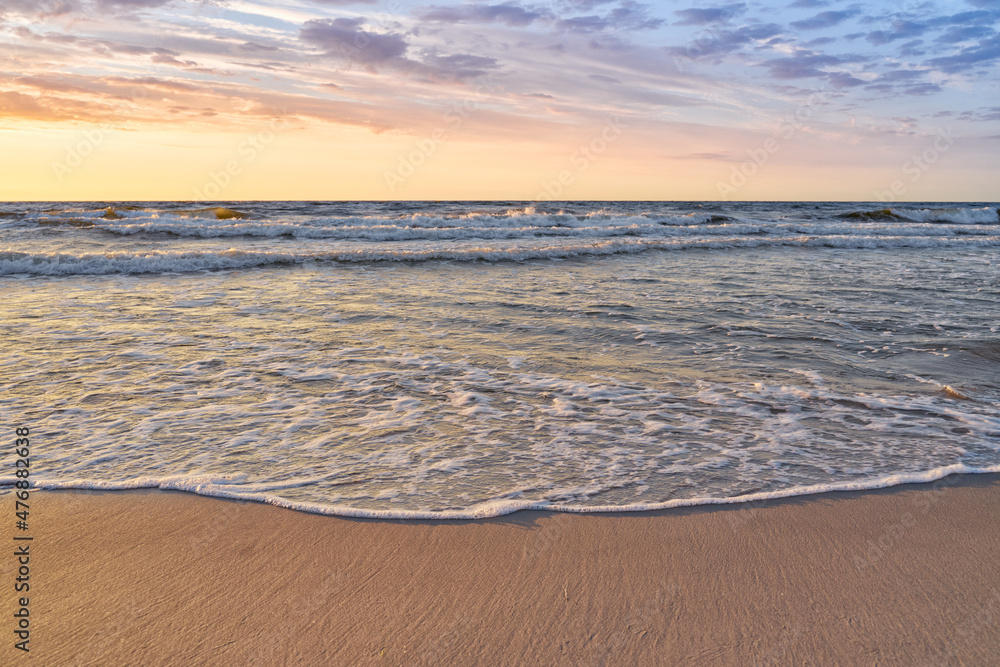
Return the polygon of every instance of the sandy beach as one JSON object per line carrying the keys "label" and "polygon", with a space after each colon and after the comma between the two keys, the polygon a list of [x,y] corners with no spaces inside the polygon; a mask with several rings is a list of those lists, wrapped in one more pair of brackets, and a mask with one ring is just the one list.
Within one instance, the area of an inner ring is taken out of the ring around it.
{"label": "sandy beach", "polygon": [[168,492],[33,492],[30,659],[42,665],[165,664],[747,664],[986,664],[1000,655],[1000,475],[978,475],[870,492],[842,492],[738,506],[705,507],[636,514],[580,515],[526,512],[478,522],[356,520],[300,513],[276,507]]}

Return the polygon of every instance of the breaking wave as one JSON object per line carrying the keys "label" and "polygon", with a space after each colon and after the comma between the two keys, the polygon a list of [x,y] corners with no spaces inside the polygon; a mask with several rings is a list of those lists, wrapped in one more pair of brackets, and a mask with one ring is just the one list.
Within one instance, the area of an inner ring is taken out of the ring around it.
{"label": "breaking wave", "polygon": [[995,224],[1000,222],[1000,209],[987,207],[977,208],[939,208],[917,209],[903,209],[895,208],[854,211],[842,214],[838,217],[849,220],[922,222],[968,224]]}
{"label": "breaking wave", "polygon": [[518,261],[636,253],[652,250],[675,251],[697,249],[718,250],[767,247],[819,247],[851,249],[932,248],[959,247],[1000,247],[1000,235],[969,237],[851,236],[832,236],[684,238],[661,239],[610,240],[583,243],[571,242],[541,246],[534,245],[494,246],[470,245],[463,247],[457,244],[423,249],[399,249],[376,247],[315,252],[248,251],[234,248],[218,251],[164,251],[88,253],[79,254],[0,251],[0,275],[22,274],[35,275],[88,275],[166,273],[206,270],[224,270],[317,262],[414,262],[438,260],[467,261]]}

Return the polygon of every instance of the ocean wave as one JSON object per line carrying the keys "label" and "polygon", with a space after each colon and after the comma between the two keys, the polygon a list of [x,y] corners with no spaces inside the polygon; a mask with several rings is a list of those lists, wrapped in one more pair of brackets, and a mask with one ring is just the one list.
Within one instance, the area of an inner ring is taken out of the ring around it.
{"label": "ocean wave", "polygon": [[225,207],[214,207],[183,209],[171,209],[149,208],[131,205],[114,205],[97,208],[46,209],[40,213],[12,213],[7,216],[0,213],[0,217],[20,217],[40,223],[58,224],[62,220],[70,219],[99,220],[123,220],[141,218],[169,218],[215,220],[244,219],[254,217],[250,213]]}
{"label": "ocean wave", "polygon": [[124,235],[147,233],[162,233],[185,237],[201,238],[246,237],[274,238],[283,236],[305,239],[384,241],[488,239],[509,239],[576,236],[592,238],[618,236],[654,236],[707,233],[762,233],[766,231],[761,225],[725,229],[725,225],[715,229],[700,227],[665,227],[651,224],[634,224],[602,227],[592,226],[583,227],[559,226],[488,227],[440,226],[418,226],[382,224],[326,226],[277,222],[267,222],[224,225],[202,225],[194,226],[160,222],[146,222],[138,224],[108,225],[90,225],[110,233]]}
{"label": "ocean wave", "polygon": [[318,262],[415,262],[439,260],[499,262],[637,253],[652,250],[730,249],[768,247],[819,247],[851,249],[932,248],[1000,247],[1000,236],[919,237],[903,236],[803,235],[795,237],[749,237],[636,239],[611,240],[544,245],[527,243],[511,246],[449,246],[417,249],[399,249],[380,247],[348,248],[319,252],[292,252],[248,251],[232,248],[222,251],[168,251],[85,253],[79,254],[0,251],[0,275],[89,275],[167,273],[207,270],[225,270]]}
{"label": "ocean wave", "polygon": [[849,220],[881,221],[920,222],[970,224],[994,224],[1000,221],[1000,209],[988,207],[974,208],[944,208],[906,209],[895,207],[890,208],[854,211],[842,214],[838,217]]}
{"label": "ocean wave", "polygon": [[896,213],[892,209],[886,208],[885,209],[854,211],[839,215],[840,218],[851,220],[903,220],[904,218]]}
{"label": "ocean wave", "polygon": [[[166,235],[182,238],[283,238],[377,242],[542,239],[550,237],[588,239],[631,237],[651,239],[706,236],[926,236],[991,235],[1000,233],[1000,225],[988,224],[988,214],[996,215],[993,209],[954,209],[953,219],[967,221],[946,224],[930,221],[904,220],[902,213],[889,210],[849,213],[834,219],[804,220],[738,218],[710,213],[694,213],[682,215],[644,214],[614,214],[601,210],[573,216],[564,212],[541,214],[530,208],[498,214],[472,212],[458,217],[426,214],[333,217],[329,216],[255,216],[230,209],[205,209],[190,211],[152,212],[135,208],[131,210],[112,208],[35,219],[34,224],[45,227],[70,227],[123,236]],[[933,218],[922,210],[911,212],[914,218]]]}
{"label": "ocean wave", "polygon": [[392,215],[342,216],[295,215],[272,218],[226,208],[214,208],[183,210],[144,209],[136,207],[109,207],[96,209],[48,211],[28,216],[26,220],[40,224],[58,225],[68,220],[88,220],[112,230],[117,224],[128,225],[160,225],[171,226],[196,233],[199,228],[213,228],[217,221],[256,219],[274,225],[293,225],[306,228],[354,228],[391,226],[417,229],[456,228],[470,229],[539,227],[543,228],[620,227],[637,225],[666,226],[716,225],[739,220],[735,217],[705,213],[693,213],[681,215],[612,213],[601,210],[585,214],[551,213],[537,213],[531,208],[520,211],[508,211],[502,214],[476,211],[458,215],[437,215],[420,212]]}
{"label": "ocean wave", "polygon": [[216,207],[212,208],[206,208],[172,211],[171,213],[182,217],[205,218],[222,220],[235,219],[242,219],[251,217],[249,213],[223,207]]}
{"label": "ocean wave", "polygon": [[[796,220],[783,215],[728,215],[710,211],[666,212],[652,210],[623,212],[601,209],[568,213],[564,211],[540,212],[531,206],[494,212],[474,209],[455,214],[417,210],[398,212],[382,211],[375,215],[318,215],[300,208],[281,212],[272,208],[253,211],[226,207],[172,208],[114,205],[106,207],[50,209],[6,217],[4,224],[86,228],[121,235],[148,233],[197,238],[286,236],[307,239],[405,240],[410,239],[516,238],[520,236],[567,236],[575,232],[582,236],[666,236],[692,233],[700,228],[707,234],[718,234],[720,229],[732,229],[732,233],[769,234],[787,233],[828,234],[847,233],[852,223],[857,229],[881,223],[913,228],[913,225],[960,226],[990,226],[1000,223],[1000,217],[994,207],[908,209],[897,207],[815,215]],[[953,233],[940,228],[939,234]],[[869,230],[863,234],[881,233]]]}
{"label": "ocean wave", "polygon": [[517,227],[416,226],[385,224],[332,226],[264,221],[259,222],[215,225],[188,225],[156,221],[110,225],[93,223],[89,221],[65,221],[60,224],[95,228],[109,233],[127,236],[139,234],[167,234],[181,237],[204,238],[255,237],[372,241],[452,240],[475,239],[523,239],[553,237],[601,238],[630,236],[642,237],[784,235],[885,235],[890,236],[987,235],[1000,233],[1000,225],[950,225],[943,227],[927,223],[914,223],[906,226],[850,223],[721,223],[713,225],[687,225],[637,224],[602,226],[532,225]]}
{"label": "ocean wave", "polygon": [[899,213],[912,221],[921,222],[954,223],[959,224],[994,224],[1000,221],[1000,210],[994,208],[985,207],[972,209],[965,208],[961,209],[955,208],[903,210]]}

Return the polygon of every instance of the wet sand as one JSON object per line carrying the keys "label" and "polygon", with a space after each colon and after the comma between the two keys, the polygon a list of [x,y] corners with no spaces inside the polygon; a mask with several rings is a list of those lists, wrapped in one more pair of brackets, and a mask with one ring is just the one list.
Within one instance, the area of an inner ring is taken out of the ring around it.
{"label": "wet sand", "polygon": [[[483,521],[375,521],[312,515],[269,506],[170,492],[32,492],[31,520],[30,658],[37,665],[296,664],[541,664],[564,665],[671,664],[983,664],[1000,661],[1000,475],[972,475],[877,491],[832,493],[745,505],[680,509],[648,513],[589,515],[525,512]],[[6,594],[6,657],[20,657],[12,645],[14,592]],[[3,540],[12,545],[12,520],[3,528]],[[1,496],[13,514],[14,498]]]}

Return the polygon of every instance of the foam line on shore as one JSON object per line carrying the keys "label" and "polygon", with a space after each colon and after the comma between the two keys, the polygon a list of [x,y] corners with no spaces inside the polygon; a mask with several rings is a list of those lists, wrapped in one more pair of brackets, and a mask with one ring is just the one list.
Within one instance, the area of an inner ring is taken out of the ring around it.
{"label": "foam line on shore", "polygon": [[[522,501],[511,499],[492,500],[476,504],[467,509],[434,511],[368,509],[297,502],[265,493],[246,493],[232,489],[233,478],[173,478],[157,480],[149,478],[117,482],[106,482],[83,480],[49,481],[41,479],[34,482],[37,489],[119,491],[141,489],[153,489],[183,491],[205,496],[257,502],[309,513],[355,518],[395,520],[416,520],[437,519],[460,520],[488,519],[526,510],[537,510],[572,513],[602,513],[647,512],[683,507],[737,504],[844,491],[865,491],[916,483],[930,483],[951,475],[1000,473],[1000,465],[979,467],[955,464],[921,472],[887,475],[870,479],[801,486],[724,498],[708,497],[677,499],[661,502],[590,506],[568,505],[549,502]],[[13,486],[14,479],[0,480],[0,488]]]}

